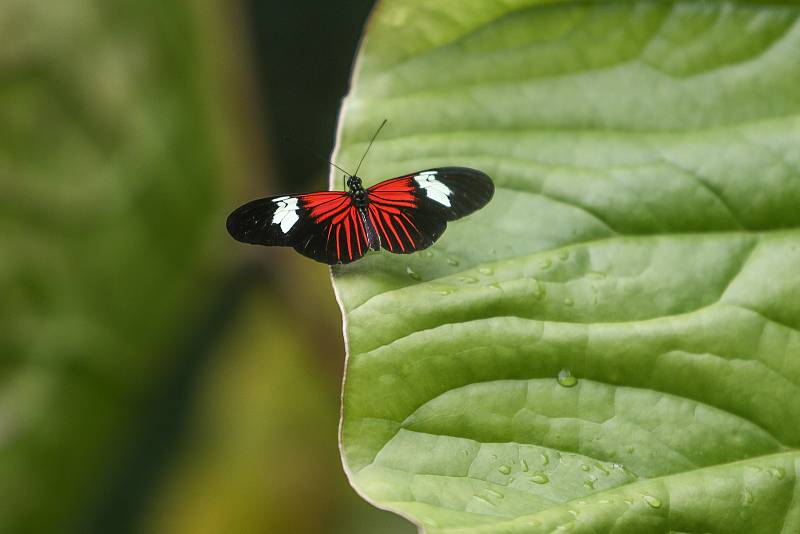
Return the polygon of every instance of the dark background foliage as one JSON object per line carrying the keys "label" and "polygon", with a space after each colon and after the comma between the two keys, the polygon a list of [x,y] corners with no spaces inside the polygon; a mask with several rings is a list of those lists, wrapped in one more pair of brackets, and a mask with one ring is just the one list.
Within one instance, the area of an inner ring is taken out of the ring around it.
{"label": "dark background foliage", "polygon": [[266,2],[87,0],[47,6],[15,0],[0,6],[3,51],[0,55],[1,144],[0,187],[3,303],[0,307],[0,355],[4,364],[0,410],[1,530],[7,532],[336,532],[413,531],[409,524],[362,501],[347,484],[336,446],[343,353],[340,319],[325,266],[308,263],[288,250],[251,249],[232,242],[223,231],[226,212],[253,196],[327,188],[328,165],[282,139],[287,135],[327,157],[333,144],[339,104],[347,89],[352,59],[372,1]]}

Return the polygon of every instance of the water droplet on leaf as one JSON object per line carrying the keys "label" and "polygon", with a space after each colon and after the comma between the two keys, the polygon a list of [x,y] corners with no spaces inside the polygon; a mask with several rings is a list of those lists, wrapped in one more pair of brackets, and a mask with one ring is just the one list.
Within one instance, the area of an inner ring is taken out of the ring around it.
{"label": "water droplet on leaf", "polygon": [[549,478],[546,474],[539,472],[540,473],[536,473],[531,476],[531,481],[537,484],[545,484],[549,482]]}
{"label": "water droplet on leaf", "polygon": [[420,280],[421,276],[409,266],[406,266],[406,271],[409,276],[410,277],[415,280]]}
{"label": "water droplet on leaf", "polygon": [[522,459],[521,462],[521,468],[523,472],[527,472],[529,468],[527,463],[525,459]]}
{"label": "water droplet on leaf", "polygon": [[536,281],[536,286],[533,295],[537,300],[541,300],[546,295],[546,291],[544,287],[540,282]]}
{"label": "water droplet on leaf", "polygon": [[577,378],[572,375],[568,369],[562,369],[558,374],[557,381],[561,386],[566,387],[574,387],[577,383]]}
{"label": "water droplet on leaf", "polygon": [[647,495],[643,495],[643,499],[650,507],[655,508],[660,508],[662,504],[661,501],[657,498],[653,496]]}
{"label": "water droplet on leaf", "polygon": [[782,480],[785,476],[785,469],[782,467],[772,467],[768,469],[770,475],[779,480]]}
{"label": "water droplet on leaf", "polygon": [[498,469],[499,472],[505,475],[506,475],[510,474],[511,470],[511,469],[509,466],[505,465],[501,465]]}
{"label": "water droplet on leaf", "polygon": [[491,502],[491,501],[484,497],[479,495],[474,495],[474,498],[484,503],[494,507],[496,505],[495,504]]}
{"label": "water droplet on leaf", "polygon": [[447,264],[451,266],[457,266],[460,264],[459,260],[451,256],[448,256],[446,259]]}
{"label": "water droplet on leaf", "polygon": [[482,267],[478,269],[479,273],[483,274],[484,275],[491,275],[495,272],[494,271],[492,268],[488,267]]}

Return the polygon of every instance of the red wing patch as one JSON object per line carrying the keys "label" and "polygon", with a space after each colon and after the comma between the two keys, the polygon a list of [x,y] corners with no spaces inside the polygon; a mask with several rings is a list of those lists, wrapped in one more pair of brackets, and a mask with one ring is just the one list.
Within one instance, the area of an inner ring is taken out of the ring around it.
{"label": "red wing patch", "polygon": [[299,196],[302,206],[307,210],[310,221],[314,226],[312,233],[319,235],[322,239],[315,237],[309,239],[308,243],[314,246],[318,253],[333,260],[333,263],[347,263],[360,258],[365,254],[367,246],[366,230],[351,197],[343,192],[330,191],[307,194]]}
{"label": "red wing patch", "polygon": [[376,203],[382,206],[406,207],[411,208],[416,207],[416,200],[415,196],[416,188],[412,181],[411,177],[402,177],[383,181],[367,189],[370,201],[370,203]]}
{"label": "red wing patch", "polygon": [[446,225],[445,218],[429,213],[419,204],[418,189],[411,175],[388,180],[368,188],[370,220],[377,230],[384,248],[395,253],[410,253],[429,247],[441,233]]}
{"label": "red wing patch", "polygon": [[370,219],[377,230],[385,247],[391,251],[400,253],[411,252],[417,249],[417,241],[412,236],[412,232],[419,238],[419,231],[414,225],[409,215],[416,208],[415,187],[410,177],[401,177],[387,180],[368,188]]}

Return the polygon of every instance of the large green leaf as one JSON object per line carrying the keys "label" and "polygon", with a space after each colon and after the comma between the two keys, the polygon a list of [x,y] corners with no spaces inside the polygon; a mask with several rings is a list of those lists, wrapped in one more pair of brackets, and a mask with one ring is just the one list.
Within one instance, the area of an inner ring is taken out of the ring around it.
{"label": "large green leaf", "polygon": [[343,404],[342,453],[353,486],[370,501],[408,516],[431,531],[800,533],[800,92],[800,8],[796,3],[770,4],[704,1],[599,3],[525,0],[437,2],[387,1],[380,4],[369,25],[343,115],[337,163],[352,169],[381,118],[390,118],[361,172],[368,182],[441,164],[479,167],[493,177],[498,190],[489,207],[451,226],[432,250],[410,256],[373,254],[357,264],[334,269],[334,282],[343,309],[349,353]]}

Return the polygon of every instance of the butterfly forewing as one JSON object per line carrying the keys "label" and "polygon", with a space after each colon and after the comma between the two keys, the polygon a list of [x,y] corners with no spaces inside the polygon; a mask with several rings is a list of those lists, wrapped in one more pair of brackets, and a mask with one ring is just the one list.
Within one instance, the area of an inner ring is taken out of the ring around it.
{"label": "butterfly forewing", "polygon": [[229,232],[236,240],[253,244],[291,246],[304,255],[324,263],[348,263],[362,257],[369,246],[365,226],[351,198],[347,193],[339,191],[326,191],[299,195],[272,197],[256,200],[246,204],[236,210],[228,217],[227,226]]}

